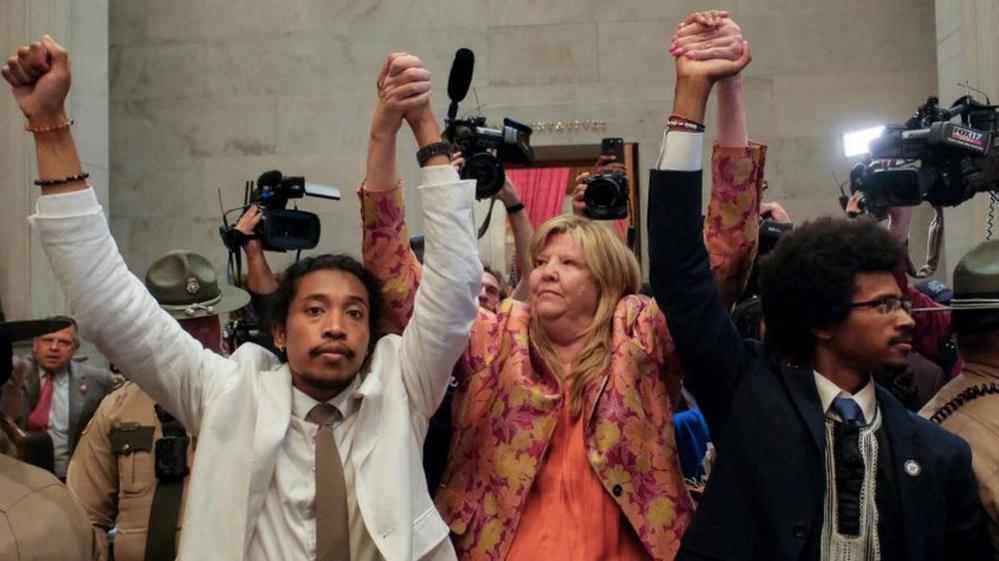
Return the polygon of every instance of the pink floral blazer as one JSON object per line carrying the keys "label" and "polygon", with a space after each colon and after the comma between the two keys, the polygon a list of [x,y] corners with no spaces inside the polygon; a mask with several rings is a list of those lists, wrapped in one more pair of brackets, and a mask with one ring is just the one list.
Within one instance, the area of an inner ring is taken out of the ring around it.
{"label": "pink floral blazer", "polygon": [[[456,374],[458,385],[452,399],[453,427],[450,460],[435,501],[450,529],[459,558],[470,561],[502,561],[510,548],[525,501],[542,462],[557,421],[562,399],[559,381],[533,353],[530,341],[530,311],[526,304],[509,299],[494,313],[481,309]],[[632,294],[621,299],[613,317],[613,353],[607,373],[586,387],[584,413],[587,459],[617,504],[654,560],[673,559],[694,510],[678,462],[671,415],[680,393],[682,371],[673,354],[673,342],[660,308],[649,298]],[[712,160],[712,193],[704,229],[713,269],[722,291],[731,303],[738,296],[752,266],[758,229],[758,212],[766,147],[754,144],[744,148],[715,148]],[[383,283],[383,328],[399,331],[412,311],[414,294],[420,278],[420,265],[409,249],[401,189],[376,194],[360,188],[364,231],[363,262]]]}

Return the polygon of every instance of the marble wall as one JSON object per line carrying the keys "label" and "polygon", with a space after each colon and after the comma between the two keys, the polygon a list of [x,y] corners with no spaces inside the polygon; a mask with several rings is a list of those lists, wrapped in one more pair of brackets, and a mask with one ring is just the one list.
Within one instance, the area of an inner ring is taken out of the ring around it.
{"label": "marble wall", "polygon": [[[110,4],[111,186],[112,228],[131,268],[142,272],[157,255],[180,246],[201,251],[221,265],[225,254],[215,231],[219,222],[218,189],[227,208],[241,203],[243,182],[272,167],[340,187],[349,195],[340,203],[306,200],[301,206],[323,217],[322,251],[358,251],[358,203],[351,193],[363,178],[365,147],[376,74],[387,52],[406,51],[421,55],[436,78],[435,108],[442,117],[447,104],[445,85],[454,50],[463,45],[476,51],[475,95],[491,122],[508,115],[525,121],[606,120],[606,132],[536,133],[535,145],[595,143],[603,136],[620,136],[640,144],[640,165],[648,167],[656,155],[673,88],[673,71],[664,49],[675,25],[692,10],[707,6],[702,1],[494,0],[339,0],[198,0],[112,0]],[[933,0],[722,0],[715,4],[732,11],[753,46],[755,60],[744,75],[751,137],[769,145],[767,197],[782,201],[797,221],[836,210],[837,182],[846,179],[851,162],[840,156],[839,133],[874,123],[903,120],[938,84]],[[413,143],[404,132],[399,152],[402,175],[410,191],[417,180]],[[408,211],[414,232],[421,231],[415,202]],[[473,93],[462,111],[474,109]]]}
{"label": "marble wall", "polygon": [[[107,204],[109,167],[108,0],[71,1],[67,0],[7,0],[0,7],[0,46],[4,61],[21,45],[39,38],[44,33],[50,34],[72,53],[73,88],[67,103],[68,112],[75,121],[74,129],[82,162],[101,201]],[[5,81],[0,86],[0,194],[3,202],[0,206],[0,297],[7,317],[15,320],[66,312],[65,300],[38,242],[32,237],[25,217],[32,211],[39,192],[31,183],[36,176],[32,137],[23,129],[24,119],[12,97]]]}

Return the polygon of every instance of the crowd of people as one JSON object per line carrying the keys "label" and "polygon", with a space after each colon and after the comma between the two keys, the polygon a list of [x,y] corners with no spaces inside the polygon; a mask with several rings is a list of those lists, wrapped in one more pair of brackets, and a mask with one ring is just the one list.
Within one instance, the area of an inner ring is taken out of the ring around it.
{"label": "crowd of people", "polygon": [[[50,36],[18,49],[1,70],[35,140],[40,198],[30,220],[70,304],[73,315],[0,324],[0,542],[0,559],[464,561],[597,560],[999,560],[999,241],[981,243],[959,261],[951,289],[924,292],[908,283],[906,240],[912,209],[892,209],[888,228],[857,211],[794,226],[778,202],[762,202],[767,147],[748,139],[740,73],[752,60],[749,44],[728,12],[695,12],[675,29],[667,49],[675,63],[675,91],[648,189],[649,284],[632,250],[580,205],[584,181],[570,192],[572,210],[533,228],[514,183],[495,196],[506,209],[516,248],[516,282],[480,262],[473,216],[474,180],[460,180],[462,159],[445,140],[430,105],[431,75],[417,56],[392,52],[379,70],[361,201],[361,259],[338,253],[305,257],[275,276],[254,233],[263,213],[251,204],[239,220],[248,271],[243,290],[219,279],[210,260],[192,251],[174,250],[154,262],[141,280],[126,268],[78,156],[64,104],[72,82],[68,53]],[[421,255],[412,250],[396,159],[397,137],[404,126],[414,136],[422,176],[417,192],[425,230]],[[224,346],[220,317],[252,304],[266,321],[262,341]],[[707,209],[701,208],[705,111],[712,92],[718,102]],[[128,380],[115,387],[110,373],[74,359],[83,333]],[[762,219],[788,223],[781,240],[761,254],[759,227]],[[31,357],[15,358],[11,343],[33,339]]]}

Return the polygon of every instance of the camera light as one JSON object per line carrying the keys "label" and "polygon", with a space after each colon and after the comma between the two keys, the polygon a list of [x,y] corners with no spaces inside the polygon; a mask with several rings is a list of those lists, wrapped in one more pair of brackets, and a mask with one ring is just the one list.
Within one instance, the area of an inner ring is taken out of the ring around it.
{"label": "camera light", "polygon": [[842,134],[845,157],[852,157],[869,153],[869,145],[872,140],[882,135],[885,129],[884,125],[869,128]]}

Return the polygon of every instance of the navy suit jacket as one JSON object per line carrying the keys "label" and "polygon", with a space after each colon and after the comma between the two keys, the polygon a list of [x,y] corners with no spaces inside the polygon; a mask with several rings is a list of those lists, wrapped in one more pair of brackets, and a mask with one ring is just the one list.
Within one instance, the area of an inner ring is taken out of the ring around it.
{"label": "navy suit jacket", "polygon": [[[652,171],[648,218],[651,282],[654,296],[664,312],[675,343],[676,355],[686,371],[685,386],[693,393],[707,421],[718,456],[691,525],[683,537],[677,560],[731,559],[760,561],[818,559],[825,496],[825,446],[824,415],[811,369],[775,359],[764,345],[740,338],[716,289],[702,237],[701,172]],[[911,413],[880,386],[876,394],[891,452],[879,462],[887,462],[897,488],[899,525],[893,529],[900,547],[897,558],[913,561],[989,560],[991,554],[971,464],[970,447],[961,439]],[[919,465],[918,474],[907,473],[903,466],[911,461]]]}

